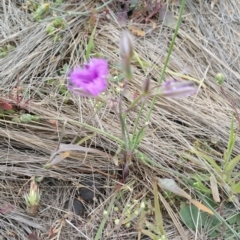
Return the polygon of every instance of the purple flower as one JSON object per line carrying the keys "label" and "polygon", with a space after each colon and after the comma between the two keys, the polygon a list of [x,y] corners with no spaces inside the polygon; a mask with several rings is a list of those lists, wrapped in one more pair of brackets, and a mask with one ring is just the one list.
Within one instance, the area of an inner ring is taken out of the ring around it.
{"label": "purple flower", "polygon": [[187,97],[196,93],[198,89],[192,82],[188,81],[181,81],[171,80],[162,84],[160,90],[160,95],[164,97],[175,98]]}
{"label": "purple flower", "polygon": [[74,70],[69,74],[68,89],[73,92],[82,96],[97,96],[102,92],[106,90],[108,83],[107,84],[108,67],[107,60],[103,59],[92,58],[89,62],[82,67],[82,68],[78,66],[74,68]]}

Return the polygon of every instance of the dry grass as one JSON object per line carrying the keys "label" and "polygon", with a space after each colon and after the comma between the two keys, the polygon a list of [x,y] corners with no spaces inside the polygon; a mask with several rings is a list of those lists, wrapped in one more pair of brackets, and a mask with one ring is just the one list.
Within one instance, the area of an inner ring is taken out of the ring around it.
{"label": "dry grass", "polygon": [[[62,15],[68,27],[58,33],[62,40],[56,42],[45,32],[50,20],[34,22],[30,14],[20,8],[23,1],[2,0],[0,4],[0,48],[10,44],[15,46],[14,50],[0,60],[0,78],[1,98],[8,98],[14,86],[18,85],[27,87],[27,92],[32,98],[29,105],[31,112],[42,117],[41,122],[15,123],[8,117],[0,119],[0,179],[1,203],[8,202],[15,206],[14,211],[6,216],[1,215],[0,230],[2,239],[26,239],[26,233],[33,230],[41,235],[43,239],[47,239],[49,230],[66,213],[63,207],[66,200],[73,196],[76,189],[75,185],[82,178],[93,174],[104,179],[106,195],[101,198],[102,204],[91,208],[89,217],[82,220],[81,228],[75,229],[68,221],[60,230],[60,239],[93,239],[103,217],[103,210],[108,207],[109,200],[116,184],[116,176],[120,168],[114,165],[111,157],[107,158],[96,154],[76,152],[59,164],[50,169],[44,169],[43,165],[47,163],[52,152],[57,148],[59,139],[63,136],[61,143],[75,143],[94,132],[75,124],[72,120],[83,122],[96,127],[117,137],[121,137],[119,120],[106,105],[94,112],[95,101],[71,95],[71,100],[64,102],[65,96],[60,93],[61,84],[67,77],[59,72],[66,62],[71,67],[84,61],[85,48],[91,32],[87,31],[89,16]],[[178,153],[191,148],[196,140],[210,142],[213,137],[219,139],[218,151],[222,153],[227,144],[232,113],[231,106],[221,93],[214,79],[216,72],[223,72],[227,77],[224,87],[228,95],[235,103],[238,109],[240,75],[239,71],[240,39],[239,35],[240,7],[239,1],[219,1],[212,10],[208,1],[201,1],[188,0],[181,27],[168,67],[168,72],[183,73],[204,83],[207,87],[199,89],[197,96],[182,100],[173,100],[157,99],[147,133],[140,146],[140,150],[157,163],[159,167],[148,167],[136,158],[130,170],[129,184],[134,181],[132,191],[126,191],[123,199],[115,203],[120,207],[145,192],[148,199],[153,199],[151,176],[174,178],[180,181],[176,174],[198,171],[198,165],[187,164],[177,158]],[[151,64],[144,74],[139,67],[134,66],[134,78],[126,94],[125,105],[133,101],[134,93],[138,92],[147,73],[151,77],[153,87],[159,77],[167,54],[168,48],[173,32],[157,22],[157,28],[153,30],[148,23],[142,26],[147,33],[145,37],[135,37],[135,50],[143,60]],[[119,64],[118,46],[121,29],[116,16],[109,7],[110,12],[108,20],[100,20],[94,40],[96,47],[94,51],[102,54],[109,59],[110,69],[112,77],[120,73],[115,64]],[[161,199],[165,230],[169,239],[207,239],[203,232],[196,233],[185,229],[181,226],[175,209],[162,195]],[[40,213],[34,219],[26,215],[23,193],[28,191],[29,185],[27,181],[33,176],[42,176],[46,178],[40,183],[41,199]],[[111,220],[115,218],[113,212],[108,222],[102,239],[137,239],[137,229],[116,228]],[[113,156],[118,147],[117,143],[107,137],[97,134],[84,143],[83,146],[98,149]],[[89,0],[62,4],[60,10],[87,11],[103,3]],[[117,83],[110,82],[108,96],[116,94]],[[129,126],[135,121],[138,108],[129,115]],[[57,128],[51,124],[46,119],[59,119]],[[58,84],[47,86],[47,79],[55,79]],[[235,153],[240,152],[240,142],[237,138]],[[177,13],[180,8],[169,6]],[[166,78],[174,77],[167,73]],[[144,117],[140,122],[144,125]],[[148,112],[146,108],[143,117]],[[11,237],[11,232],[17,235]]]}

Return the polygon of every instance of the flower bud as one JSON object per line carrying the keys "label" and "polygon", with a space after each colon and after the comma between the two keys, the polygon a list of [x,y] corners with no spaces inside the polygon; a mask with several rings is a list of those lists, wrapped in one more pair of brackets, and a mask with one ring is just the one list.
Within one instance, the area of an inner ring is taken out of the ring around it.
{"label": "flower bud", "polygon": [[120,44],[120,53],[122,64],[122,68],[126,78],[129,79],[132,77],[131,69],[130,64],[132,57],[133,57],[134,49],[133,39],[131,35],[128,30],[123,30],[121,35]]}
{"label": "flower bud", "polygon": [[221,86],[224,82],[225,80],[225,76],[221,73],[217,73],[215,77],[216,82]]}
{"label": "flower bud", "polygon": [[143,85],[143,91],[144,95],[147,95],[149,93],[150,85],[150,79],[151,78],[147,77],[144,82]]}
{"label": "flower bud", "polygon": [[107,216],[108,215],[108,211],[106,210],[104,210],[103,213],[104,216]]}
{"label": "flower bud", "polygon": [[133,51],[134,47],[133,40],[132,36],[129,31],[125,30],[123,30],[121,35],[120,44],[120,54],[122,58],[124,58],[131,59],[133,55]]}
{"label": "flower bud", "polygon": [[116,206],[115,208],[114,206],[114,211],[118,212],[119,210],[120,209]]}
{"label": "flower bud", "polygon": [[140,205],[140,208],[145,209],[146,204],[145,203],[143,200]]}
{"label": "flower bud", "polygon": [[23,123],[28,123],[32,121],[32,115],[30,114],[22,114],[20,117],[20,121]]}
{"label": "flower bud", "polygon": [[162,84],[160,89],[160,93],[162,97],[171,98],[176,98],[187,97],[196,93],[198,89],[199,88],[195,87],[193,83],[189,81],[181,81],[171,80]]}
{"label": "flower bud", "polygon": [[118,225],[120,221],[119,219],[115,219],[114,221],[116,226],[117,225]]}
{"label": "flower bud", "polygon": [[127,228],[130,228],[131,227],[131,223],[129,222],[125,224],[126,229]]}

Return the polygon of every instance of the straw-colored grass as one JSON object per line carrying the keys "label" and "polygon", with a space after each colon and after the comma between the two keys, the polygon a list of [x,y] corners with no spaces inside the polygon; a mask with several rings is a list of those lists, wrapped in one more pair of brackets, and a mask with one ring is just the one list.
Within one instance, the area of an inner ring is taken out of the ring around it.
{"label": "straw-colored grass", "polygon": [[[44,239],[48,239],[49,229],[67,214],[63,207],[65,202],[75,194],[77,184],[82,178],[94,175],[103,178],[106,194],[100,198],[101,203],[90,207],[89,216],[82,220],[81,228],[75,228],[69,221],[65,221],[63,226],[59,228],[59,239],[93,239],[103,218],[103,211],[107,209],[118,180],[117,175],[121,167],[114,164],[112,158],[117,150],[119,143],[108,137],[94,132],[73,122],[78,121],[95,127],[116,137],[121,139],[121,127],[117,116],[109,109],[109,105],[104,104],[96,110],[97,99],[82,98],[72,95],[64,96],[60,91],[67,78],[66,74],[60,73],[64,64],[68,64],[70,68],[85,61],[85,50],[91,31],[88,27],[90,14],[82,15],[68,15],[63,12],[54,12],[64,19],[67,27],[58,32],[59,40],[54,42],[52,37],[46,33],[46,27],[54,17],[48,16],[42,21],[35,22],[30,13],[20,7],[25,1],[2,0],[0,4],[0,48],[10,44],[16,48],[0,61],[0,98],[11,100],[12,90],[17,85],[25,87],[28,95],[31,99],[27,105],[32,113],[41,117],[40,122],[20,123],[13,122],[10,117],[0,117],[0,191],[1,195],[0,203],[11,203],[15,210],[0,219],[0,239],[27,239],[26,234],[34,231]],[[186,75],[201,82],[205,87],[199,86],[199,91],[196,96],[178,100],[157,98],[146,133],[140,147],[140,151],[146,154],[158,167],[148,166],[138,159],[134,159],[126,184],[134,183],[115,204],[122,208],[134,198],[142,199],[142,194],[153,201],[153,192],[152,177],[172,178],[181,183],[177,173],[185,174],[198,171],[201,166],[179,159],[179,154],[192,148],[197,141],[210,143],[212,138],[218,139],[216,150],[222,154],[228,143],[229,131],[233,110],[230,104],[222,94],[214,78],[216,73],[221,72],[227,77],[223,87],[238,109],[239,105],[239,91],[240,75],[239,71],[240,39],[239,29],[240,13],[240,1],[218,1],[212,10],[209,1],[188,0],[181,25],[164,79],[176,77],[173,73]],[[152,86],[156,86],[167,55],[169,44],[173,35],[173,31],[156,20],[157,27],[153,30],[151,24],[138,25],[147,33],[144,37],[134,37],[135,50],[141,59],[150,65],[143,71],[137,63],[133,64],[134,78],[125,94],[124,107],[132,102],[135,94],[139,92],[146,75],[150,76]],[[99,20],[94,39],[95,48],[93,52],[98,53],[109,59],[110,74],[113,77],[121,73],[116,66],[120,63],[118,45],[122,28],[117,19],[116,12],[111,10],[111,5],[106,5],[109,12],[106,19]],[[179,205],[174,206],[161,194],[160,203],[163,216],[164,226],[168,239],[208,239],[203,230],[198,232],[191,231],[182,225],[178,213]],[[66,159],[49,169],[43,167],[49,160],[59,143],[76,143],[87,136],[91,136],[82,146],[100,150],[107,155],[75,151]],[[45,179],[39,184],[41,198],[39,214],[34,218],[27,216],[24,195],[29,189],[29,179],[33,176],[41,176]],[[138,230],[133,227],[129,229],[114,226],[115,213],[111,212],[106,224],[102,239],[137,239]],[[86,12],[102,5],[105,1],[67,1],[58,8],[63,11]],[[110,82],[107,96],[117,98],[118,83]],[[135,108],[130,114],[127,123],[130,128],[136,118],[139,108]],[[149,98],[139,125],[144,124],[150,102]],[[239,153],[240,143],[237,137],[234,154]],[[177,15],[180,7],[168,6]],[[49,119],[58,119],[56,126],[48,122]],[[54,84],[47,84],[48,79],[55,79]],[[191,193],[191,188],[186,185],[185,191]],[[118,155],[120,164],[123,156]]]}

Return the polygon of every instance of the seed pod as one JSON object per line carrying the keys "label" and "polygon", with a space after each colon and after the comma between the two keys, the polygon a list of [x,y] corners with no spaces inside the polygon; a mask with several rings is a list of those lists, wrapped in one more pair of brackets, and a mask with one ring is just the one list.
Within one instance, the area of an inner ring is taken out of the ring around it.
{"label": "seed pod", "polygon": [[215,77],[216,82],[221,86],[224,82],[225,81],[225,77],[224,74],[220,73],[217,73]]}

